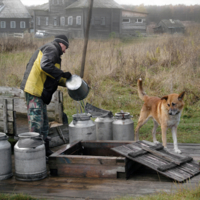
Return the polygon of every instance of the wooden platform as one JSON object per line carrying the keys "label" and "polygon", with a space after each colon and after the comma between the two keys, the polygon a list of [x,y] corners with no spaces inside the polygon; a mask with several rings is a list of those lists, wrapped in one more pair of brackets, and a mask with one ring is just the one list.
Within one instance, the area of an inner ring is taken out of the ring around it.
{"label": "wooden platform", "polygon": [[[100,200],[114,198],[122,196],[128,196],[132,197],[144,195],[151,194],[162,191],[169,192],[173,192],[181,188],[195,188],[200,182],[200,175],[198,175],[185,182],[181,183],[174,182],[173,180],[162,175],[148,168],[143,166],[136,172],[138,173],[132,175],[127,181],[125,177],[121,177],[117,179],[85,178],[59,177],[53,177],[49,175],[48,177],[42,180],[33,182],[24,182],[15,180],[14,175],[11,179],[0,181],[0,193],[20,193],[27,194],[38,197],[44,197],[47,199],[74,199],[78,200],[87,199],[87,200],[92,199]],[[200,161],[200,144],[180,144],[180,149],[184,152],[186,152],[194,157],[196,161]],[[58,150],[59,148],[63,148],[64,144],[62,147],[57,147],[53,150]],[[13,164],[13,173],[14,171],[14,162]],[[167,145],[172,147],[172,144]]]}
{"label": "wooden platform", "polygon": [[[117,179],[95,178],[55,177],[51,176],[49,172],[48,177],[42,180],[33,182],[24,182],[15,180],[15,175],[11,179],[0,181],[0,193],[19,193],[28,194],[37,197],[43,197],[47,199],[52,199],[57,200],[61,199],[70,200],[81,200],[85,199],[90,200],[105,200],[114,198],[122,196],[128,196],[133,197],[150,194],[153,194],[157,192],[164,191],[170,193],[182,188],[194,188],[200,184],[200,174],[183,183],[178,183],[169,178],[150,169],[144,166],[143,165],[140,169],[127,180],[126,180],[125,176],[120,177]],[[200,162],[200,144],[179,144],[179,148],[183,154],[192,156],[197,162]],[[24,124],[23,119],[21,123],[17,123],[19,133],[27,132],[27,124]],[[66,146],[64,145],[57,147],[53,148],[54,152]],[[173,144],[168,144],[169,149],[173,149]],[[13,174],[14,172],[14,162],[13,164]],[[47,166],[48,170],[49,168],[48,164]]]}
{"label": "wooden platform", "polygon": [[111,148],[113,150],[121,155],[126,157],[128,160],[126,169],[127,179],[135,170],[135,166],[139,165],[139,166],[143,165],[152,169],[159,173],[168,177],[176,181],[181,182],[190,179],[194,176],[198,175],[200,172],[200,167],[198,163],[190,156],[182,154],[177,154],[172,151],[166,151],[161,143],[155,144],[151,142],[145,141],[132,142],[133,143],[115,147]]}

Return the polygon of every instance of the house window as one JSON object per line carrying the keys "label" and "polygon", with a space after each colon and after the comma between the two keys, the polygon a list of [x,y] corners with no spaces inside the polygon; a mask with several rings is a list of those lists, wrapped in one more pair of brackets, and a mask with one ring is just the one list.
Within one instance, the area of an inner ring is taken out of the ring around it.
{"label": "house window", "polygon": [[53,25],[56,26],[57,26],[57,19],[58,18],[54,17]]}
{"label": "house window", "polygon": [[105,17],[101,17],[101,25],[105,25]]}
{"label": "house window", "polygon": [[139,19],[139,18],[134,21],[137,23],[143,23],[143,19]]}
{"label": "house window", "polygon": [[76,19],[76,25],[81,25],[81,16],[77,16]]}
{"label": "house window", "polygon": [[123,18],[122,21],[122,23],[130,23],[130,19],[128,18]]}
{"label": "house window", "polygon": [[26,24],[25,21],[20,21],[20,28],[26,28]]}
{"label": "house window", "polygon": [[2,28],[6,28],[6,22],[5,21],[1,21],[0,26]]}
{"label": "house window", "polygon": [[74,17],[70,16],[68,18],[68,25],[73,25],[73,18]]}
{"label": "house window", "polygon": [[14,21],[10,21],[10,28],[16,28],[16,22]]}
{"label": "house window", "polygon": [[37,17],[37,25],[41,25],[40,22],[40,17]]}
{"label": "house window", "polygon": [[45,23],[47,27],[49,24],[49,17],[45,17],[45,21],[47,23]]}
{"label": "house window", "polygon": [[61,26],[65,26],[65,17],[60,17],[60,24]]}

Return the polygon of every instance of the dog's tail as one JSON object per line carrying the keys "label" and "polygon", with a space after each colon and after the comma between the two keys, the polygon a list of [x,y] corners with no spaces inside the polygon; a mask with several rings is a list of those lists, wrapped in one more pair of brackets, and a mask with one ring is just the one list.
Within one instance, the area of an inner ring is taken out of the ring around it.
{"label": "dog's tail", "polygon": [[147,96],[143,89],[142,84],[142,80],[140,77],[137,82],[138,90],[139,97],[143,102],[145,97],[146,96]]}

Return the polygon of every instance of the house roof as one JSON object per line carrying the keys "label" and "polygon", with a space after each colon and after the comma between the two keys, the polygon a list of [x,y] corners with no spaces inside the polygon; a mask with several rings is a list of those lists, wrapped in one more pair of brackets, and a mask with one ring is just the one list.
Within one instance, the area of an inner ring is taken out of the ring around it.
{"label": "house roof", "polygon": [[165,20],[166,19],[160,21],[166,25],[164,26],[167,26],[169,28],[175,28],[179,27],[180,28],[184,28],[184,25],[179,21],[181,20],[171,20],[173,19]]}
{"label": "house roof", "polygon": [[49,11],[49,3],[44,3],[46,4],[32,6],[28,7],[31,8],[33,10],[38,10]]}
{"label": "house roof", "polygon": [[31,18],[31,17],[28,11],[24,5],[22,4],[20,0],[3,0],[1,5],[0,8],[0,18]]}
{"label": "house roof", "polygon": [[[123,9],[123,7],[121,6],[113,0],[94,0],[93,3],[93,8],[108,8]],[[70,6],[66,7],[66,9],[79,8],[88,8],[89,6],[89,1],[87,0],[77,0],[77,1],[71,4]]]}

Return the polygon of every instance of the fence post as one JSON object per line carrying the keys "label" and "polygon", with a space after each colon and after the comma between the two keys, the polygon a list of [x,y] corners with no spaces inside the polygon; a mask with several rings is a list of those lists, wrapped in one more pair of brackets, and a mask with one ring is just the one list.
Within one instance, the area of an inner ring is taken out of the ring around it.
{"label": "fence post", "polygon": [[3,119],[4,129],[4,133],[8,134],[6,133],[8,133],[8,128],[7,113],[7,99],[3,99]]}

